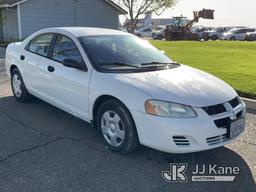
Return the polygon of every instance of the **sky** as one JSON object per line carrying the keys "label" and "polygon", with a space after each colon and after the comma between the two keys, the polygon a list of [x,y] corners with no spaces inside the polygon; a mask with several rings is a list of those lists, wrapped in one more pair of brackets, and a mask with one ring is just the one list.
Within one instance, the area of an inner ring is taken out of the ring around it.
{"label": "sky", "polygon": [[[256,27],[256,0],[179,0],[175,7],[167,10],[160,16],[153,15],[153,18],[170,18],[173,16],[179,16],[181,15],[186,16],[190,19],[194,18],[193,17],[193,11],[198,11],[204,8],[209,9],[215,9],[215,20],[210,20],[200,19],[198,25],[213,26],[245,26]],[[122,21],[126,18],[121,18]]]}
{"label": "sky", "polygon": [[204,8],[209,9],[215,9],[215,20],[210,20],[200,19],[198,25],[215,26],[247,26],[256,27],[256,0],[177,0],[179,1],[176,6],[172,8],[167,10],[160,16],[153,16],[153,18],[169,18],[173,16],[179,16],[181,15],[186,16],[190,19],[193,18],[193,11],[198,11]]}

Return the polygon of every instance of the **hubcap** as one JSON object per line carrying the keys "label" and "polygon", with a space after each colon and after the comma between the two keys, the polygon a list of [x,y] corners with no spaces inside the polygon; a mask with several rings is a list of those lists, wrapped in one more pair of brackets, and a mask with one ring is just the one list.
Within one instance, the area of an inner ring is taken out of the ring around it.
{"label": "hubcap", "polygon": [[18,97],[20,97],[22,93],[21,86],[22,85],[20,77],[16,74],[13,76],[12,82],[14,94]]}
{"label": "hubcap", "polygon": [[124,125],[123,122],[117,113],[112,111],[106,111],[103,115],[101,121],[101,127],[103,135],[107,142],[111,145],[117,147],[121,145],[123,143],[125,135]]}

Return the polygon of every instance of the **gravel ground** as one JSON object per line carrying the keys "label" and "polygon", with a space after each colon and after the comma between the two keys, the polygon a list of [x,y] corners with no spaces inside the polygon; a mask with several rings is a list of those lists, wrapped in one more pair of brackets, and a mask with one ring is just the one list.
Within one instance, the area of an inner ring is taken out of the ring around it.
{"label": "gravel ground", "polygon": [[[206,191],[212,192],[217,191],[233,192],[238,191],[255,192],[256,164],[255,158],[256,148],[256,115],[252,113],[247,114],[247,124],[245,133],[238,139],[231,144],[220,148],[204,152],[182,155],[168,154],[156,151],[145,147],[141,147],[135,152],[126,156],[121,155],[109,152],[105,146],[99,134],[86,123],[38,99],[30,103],[24,104],[17,103],[12,96],[9,79],[4,75],[3,64],[0,64],[0,166],[0,191],[9,192],[9,191],[30,192],[42,191],[47,192],[58,191],[62,192],[97,191]],[[216,164],[220,166],[235,166],[239,167],[240,171],[233,182],[203,182],[169,183],[165,182],[161,176],[161,172],[165,170],[169,170],[169,163],[188,163],[187,177],[190,177],[195,165],[212,164]]]}

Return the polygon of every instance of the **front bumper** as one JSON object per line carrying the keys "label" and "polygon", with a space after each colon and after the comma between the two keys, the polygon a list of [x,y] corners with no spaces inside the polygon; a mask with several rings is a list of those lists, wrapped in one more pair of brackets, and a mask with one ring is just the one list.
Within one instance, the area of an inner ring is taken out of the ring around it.
{"label": "front bumper", "polygon": [[[222,114],[214,116],[209,115],[201,108],[194,108],[198,115],[198,118],[169,118],[149,115],[147,114],[135,111],[131,111],[133,117],[136,125],[140,142],[142,145],[161,151],[169,153],[187,153],[207,150],[219,147],[224,145],[230,142],[239,136],[239,135],[232,139],[227,139],[227,128],[218,128],[214,122],[216,120],[231,117],[235,114],[242,114],[240,118],[244,118],[246,114],[245,104],[242,102],[231,112],[226,112]],[[183,141],[181,146],[178,141]]]}
{"label": "front bumper", "polygon": [[231,36],[225,36],[227,35],[223,36],[220,38],[223,40],[230,40]]}

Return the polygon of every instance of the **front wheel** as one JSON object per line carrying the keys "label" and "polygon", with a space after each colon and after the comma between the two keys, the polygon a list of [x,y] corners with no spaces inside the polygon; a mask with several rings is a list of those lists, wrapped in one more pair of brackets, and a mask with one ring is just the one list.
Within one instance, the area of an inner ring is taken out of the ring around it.
{"label": "front wheel", "polygon": [[129,112],[124,105],[117,101],[113,100],[110,100],[103,103],[100,107],[98,111],[97,118],[97,129],[100,130],[106,143],[110,150],[119,152],[125,154],[133,151],[139,146],[139,142],[136,129],[135,124]]}
{"label": "front wheel", "polygon": [[158,39],[158,40],[162,40],[163,38],[163,36],[159,36]]}
{"label": "front wheel", "polygon": [[13,93],[16,100],[21,103],[30,101],[32,98],[32,96],[27,90],[22,77],[20,71],[16,68],[12,71],[11,76],[11,84]]}

